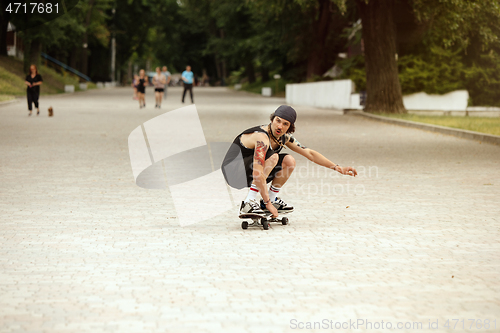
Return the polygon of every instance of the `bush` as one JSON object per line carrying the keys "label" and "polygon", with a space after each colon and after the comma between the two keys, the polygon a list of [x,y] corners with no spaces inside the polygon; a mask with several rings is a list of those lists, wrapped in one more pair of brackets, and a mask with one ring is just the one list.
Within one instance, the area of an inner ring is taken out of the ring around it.
{"label": "bush", "polygon": [[436,47],[431,49],[426,55],[409,55],[401,57],[398,62],[399,78],[403,94],[409,94],[423,91],[429,94],[444,94],[456,90],[465,89],[465,68],[460,57],[457,52],[453,52],[450,50],[444,50]]}
{"label": "bush", "polygon": [[340,60],[337,64],[342,69],[342,73],[339,79],[351,79],[354,83],[357,91],[366,91],[366,74],[364,56],[360,55]]}
{"label": "bush", "polygon": [[466,87],[469,92],[471,104],[479,106],[500,106],[500,56],[493,51],[486,55],[482,55],[481,58],[470,67],[465,70]]}

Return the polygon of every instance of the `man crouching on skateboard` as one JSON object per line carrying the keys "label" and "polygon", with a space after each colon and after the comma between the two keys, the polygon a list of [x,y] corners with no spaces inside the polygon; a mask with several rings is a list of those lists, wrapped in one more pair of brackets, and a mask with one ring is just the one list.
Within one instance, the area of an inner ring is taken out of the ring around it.
{"label": "man crouching on skateboard", "polygon": [[[279,191],[291,175],[295,167],[295,160],[292,156],[285,153],[281,153],[282,149],[286,147],[317,164],[336,171],[344,175],[356,176],[358,172],[352,167],[342,167],[332,162],[319,153],[300,144],[292,135],[295,130],[294,124],[297,117],[296,111],[291,106],[281,105],[271,116],[269,125],[255,126],[244,131],[236,137],[226,155],[222,164],[222,171],[226,180],[230,186],[237,188],[250,187],[249,193],[240,206],[240,216],[251,214],[262,215],[266,212],[271,213],[273,217],[278,217],[278,213],[287,213],[293,211],[293,207],[289,205],[282,199],[278,197]],[[242,178],[234,173],[242,170],[242,166],[238,167],[238,159],[241,155],[246,175],[246,184],[238,186],[238,179]],[[260,205],[256,200],[256,196],[260,191],[262,199]],[[269,190],[266,184],[272,182]]]}

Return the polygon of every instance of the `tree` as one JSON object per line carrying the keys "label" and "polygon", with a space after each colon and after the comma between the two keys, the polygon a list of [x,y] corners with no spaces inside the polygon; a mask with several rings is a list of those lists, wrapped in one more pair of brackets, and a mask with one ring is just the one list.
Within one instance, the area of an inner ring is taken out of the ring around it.
{"label": "tree", "polygon": [[352,12],[345,12],[346,3],[339,3],[343,10],[337,8],[331,0],[298,0],[288,1],[266,0],[255,0],[250,3],[251,8],[264,24],[262,28],[258,30],[260,36],[269,32],[277,36],[274,44],[266,44],[266,47],[278,46],[282,51],[273,50],[275,55],[284,54],[286,64],[285,67],[292,68],[291,72],[298,71],[298,75],[292,75],[296,80],[311,79],[324,74],[335,62],[338,53],[342,52],[346,41],[341,31],[348,25]]}
{"label": "tree", "polygon": [[403,103],[402,92],[398,76],[396,44],[396,34],[394,21],[393,17],[394,13],[394,4],[395,0],[371,0],[367,3],[362,0],[356,0],[361,18],[365,55],[367,93],[367,97],[365,111],[369,112],[402,113],[407,113]]}
{"label": "tree", "polygon": [[[478,54],[478,49],[484,52],[498,50],[499,38],[500,5],[499,0],[355,0],[363,27],[362,31],[365,51],[367,102],[365,110],[372,112],[382,112],[399,113],[406,112],[403,105],[397,66],[396,53],[407,54],[429,52],[434,45],[455,51],[462,49],[476,54],[475,59],[483,59]],[[332,0],[342,9],[346,10],[346,5],[353,1],[341,0]],[[473,49],[469,47],[474,41],[481,46]],[[493,55],[489,59],[496,59]]]}
{"label": "tree", "polygon": [[8,0],[0,0],[0,11],[1,9],[0,16],[0,56],[7,56],[7,30],[9,21],[11,16],[10,13],[6,9],[9,3],[11,2]]}

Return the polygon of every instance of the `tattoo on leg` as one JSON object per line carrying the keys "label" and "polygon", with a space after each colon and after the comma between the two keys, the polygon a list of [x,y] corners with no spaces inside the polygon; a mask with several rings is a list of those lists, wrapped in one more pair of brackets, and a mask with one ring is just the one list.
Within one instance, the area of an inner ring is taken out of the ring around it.
{"label": "tattoo on leg", "polygon": [[264,143],[263,141],[257,141],[254,154],[254,160],[260,165],[264,166],[265,160],[265,155],[268,147]]}

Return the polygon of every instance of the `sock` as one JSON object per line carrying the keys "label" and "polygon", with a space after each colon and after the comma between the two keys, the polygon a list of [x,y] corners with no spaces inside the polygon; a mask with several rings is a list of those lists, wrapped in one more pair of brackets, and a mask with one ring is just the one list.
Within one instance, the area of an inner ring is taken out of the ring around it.
{"label": "sock", "polygon": [[271,185],[269,189],[269,196],[271,201],[275,201],[277,197],[280,190],[280,187],[276,187],[272,185]]}
{"label": "sock", "polygon": [[251,200],[255,200],[257,195],[259,191],[256,185],[252,184],[248,193],[247,198],[243,201],[246,202],[247,202]]}

